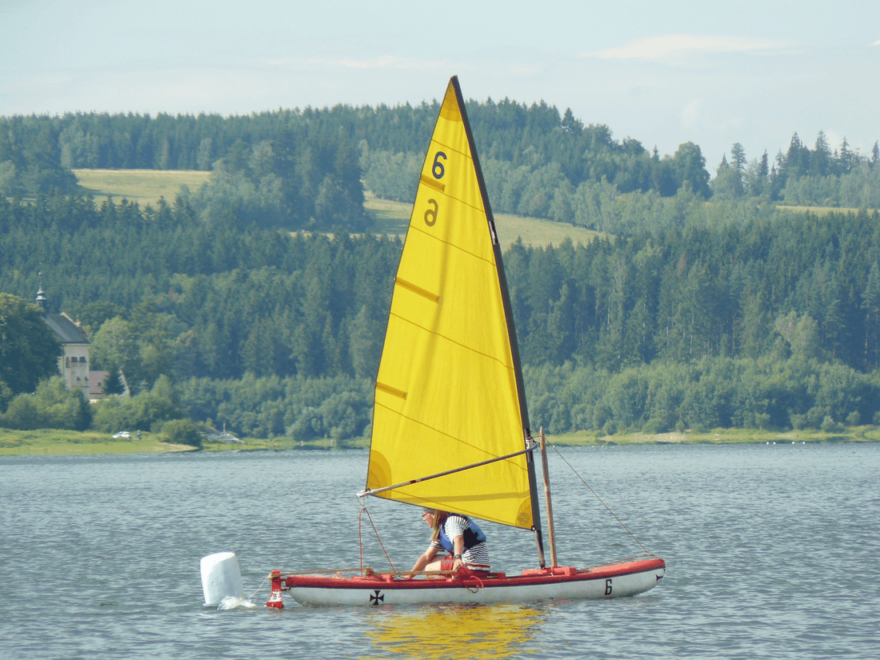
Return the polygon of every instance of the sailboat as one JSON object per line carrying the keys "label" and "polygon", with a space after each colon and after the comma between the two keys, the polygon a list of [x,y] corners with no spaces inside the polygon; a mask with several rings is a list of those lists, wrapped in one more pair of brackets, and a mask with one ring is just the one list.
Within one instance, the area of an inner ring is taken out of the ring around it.
{"label": "sailboat", "polygon": [[361,570],[354,574],[293,574],[271,573],[272,591],[266,606],[283,607],[282,592],[287,591],[297,603],[319,605],[387,605],[440,602],[471,603],[523,602],[550,599],[605,598],[634,595],[654,587],[665,574],[665,562],[652,554],[587,569],[557,565],[552,538],[552,513],[548,514],[553,562],[546,566],[534,455],[539,446],[530,432],[524,384],[500,246],[458,79],[454,76],[449,82],[420,175],[417,193],[396,277],[383,352],[375,386],[373,421],[366,487],[358,497],[375,497],[459,514],[532,531],[537,545],[538,567],[518,574],[451,572],[441,577]]}

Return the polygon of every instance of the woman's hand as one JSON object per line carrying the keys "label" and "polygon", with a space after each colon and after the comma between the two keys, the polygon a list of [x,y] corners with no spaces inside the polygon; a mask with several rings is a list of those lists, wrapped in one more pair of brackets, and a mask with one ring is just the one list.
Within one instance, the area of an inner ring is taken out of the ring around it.
{"label": "woman's hand", "polygon": [[459,535],[453,538],[454,556],[453,571],[458,572],[464,565],[462,558],[465,550],[464,545],[464,539],[463,535]]}

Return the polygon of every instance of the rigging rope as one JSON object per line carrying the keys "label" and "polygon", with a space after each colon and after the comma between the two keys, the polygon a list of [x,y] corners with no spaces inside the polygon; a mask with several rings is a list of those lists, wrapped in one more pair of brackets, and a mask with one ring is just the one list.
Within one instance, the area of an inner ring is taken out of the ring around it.
{"label": "rigging rope", "polygon": [[249,600],[253,599],[256,594],[261,590],[266,581],[267,580],[271,578],[271,573],[264,578],[264,579],[259,586],[248,598],[248,600]]}
{"label": "rigging rope", "polygon": [[551,446],[557,454],[590,491],[626,531],[647,554],[652,554],[644,546],[618,517],[589,485],[565,458],[564,458],[555,445],[545,440],[547,444]]}
{"label": "rigging rope", "polygon": [[393,572],[398,573],[392,561],[382,541],[367,509],[365,505],[360,510],[358,527],[359,535],[360,557],[361,574],[363,575],[363,551],[362,526],[362,517],[364,513],[366,513],[377,539],[384,553]]}

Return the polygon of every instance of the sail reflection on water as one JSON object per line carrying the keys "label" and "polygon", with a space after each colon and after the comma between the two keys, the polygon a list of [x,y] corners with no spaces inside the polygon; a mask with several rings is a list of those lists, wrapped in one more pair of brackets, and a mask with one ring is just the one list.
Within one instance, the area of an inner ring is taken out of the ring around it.
{"label": "sail reflection on water", "polygon": [[504,658],[523,653],[523,647],[531,641],[545,620],[545,613],[532,607],[516,605],[478,606],[452,605],[441,609],[436,607],[412,609],[374,609],[369,619],[371,630],[365,634],[372,642],[380,657],[397,656],[401,657],[444,658],[467,656],[473,658]]}

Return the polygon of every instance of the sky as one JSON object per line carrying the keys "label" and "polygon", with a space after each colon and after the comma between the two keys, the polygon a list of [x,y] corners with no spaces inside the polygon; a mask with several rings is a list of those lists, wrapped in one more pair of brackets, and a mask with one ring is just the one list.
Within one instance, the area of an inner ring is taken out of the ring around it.
{"label": "sky", "polygon": [[743,145],[749,160],[786,150],[794,132],[812,147],[821,129],[833,149],[843,141],[867,154],[880,136],[880,4],[877,0],[712,2],[708,1],[551,0],[522,2],[441,1],[229,0],[0,0],[0,115],[81,112],[192,113],[246,114],[281,108],[418,103],[442,97],[450,75],[458,75],[466,99],[509,99],[522,103],[546,102],[564,112],[567,107],[585,124],[606,124],[618,141],[628,136],[663,154],[673,154],[680,144],[691,140],[701,147],[711,174],[735,141]]}

